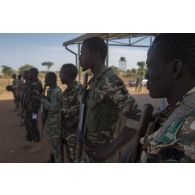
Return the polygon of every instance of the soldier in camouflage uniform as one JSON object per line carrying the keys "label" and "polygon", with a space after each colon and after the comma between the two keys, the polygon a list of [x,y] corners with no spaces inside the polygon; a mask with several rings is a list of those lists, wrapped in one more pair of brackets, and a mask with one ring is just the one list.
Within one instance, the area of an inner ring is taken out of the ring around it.
{"label": "soldier in camouflage uniform", "polygon": [[23,84],[22,77],[23,76],[19,74],[18,77],[16,87],[15,93],[16,95],[16,106],[17,110],[20,109],[21,105],[20,103],[21,101],[21,96]]}
{"label": "soldier in camouflage uniform", "polygon": [[14,100],[15,106],[16,104],[15,111],[19,108],[17,108],[17,102],[16,93],[17,81],[16,74],[13,74],[12,77],[13,81],[12,82],[12,91],[13,89],[12,93],[13,91]]}
{"label": "soldier in camouflage uniform", "polygon": [[26,121],[27,121],[26,119],[27,103],[27,95],[29,84],[29,71],[24,71],[23,76],[23,83],[21,93],[21,109],[20,113],[21,119],[20,123],[21,125],[25,125]]}
{"label": "soldier in camouflage uniform", "polygon": [[162,120],[160,120],[155,132],[145,138],[141,138],[140,142],[143,144],[144,152],[142,153],[141,162],[195,162],[195,34],[160,34],[154,41],[148,52],[147,62],[148,68],[147,78],[148,80],[147,86],[151,97],[156,98],[167,98],[168,106],[160,115]]}
{"label": "soldier in camouflage uniform", "polygon": [[59,163],[63,161],[62,154],[62,137],[60,125],[60,116],[61,98],[62,94],[61,90],[57,85],[56,83],[57,79],[56,74],[52,72],[49,72],[45,77],[45,86],[48,86],[49,88],[47,95],[42,97],[41,101],[45,110],[47,110],[46,124],[47,130],[47,135],[51,149],[51,159],[48,161],[51,162]]}
{"label": "soldier in camouflage uniform", "polygon": [[38,120],[38,113],[40,108],[41,102],[40,100],[42,92],[42,86],[41,82],[38,78],[38,71],[36,68],[32,68],[29,72],[29,83],[27,87],[26,107],[26,127],[27,133],[26,140],[29,141],[40,142],[40,136],[37,124]]}
{"label": "soldier in camouflage uniform", "polygon": [[[133,97],[129,95],[124,83],[112,70],[104,65],[105,59],[107,55],[107,47],[105,43],[102,39],[95,37],[84,40],[81,50],[80,63],[83,70],[84,71],[88,69],[92,70],[93,76],[88,85],[88,93],[86,106],[85,129],[85,136],[81,162],[119,162],[121,157],[121,151],[124,145],[135,135],[137,126],[135,126],[140,118],[141,112],[137,105],[137,104]],[[120,123],[121,123],[122,128],[118,128]]]}
{"label": "soldier in camouflage uniform", "polygon": [[61,69],[60,72],[60,76],[62,84],[66,84],[68,86],[67,87],[64,92],[62,98],[62,122],[63,138],[66,146],[67,156],[69,162],[73,162],[75,159],[76,139],[76,130],[78,125],[79,111],[79,107],[80,105],[79,100],[79,96],[81,92],[81,85],[75,80],[77,75],[77,68],[72,64],[64,64]]}

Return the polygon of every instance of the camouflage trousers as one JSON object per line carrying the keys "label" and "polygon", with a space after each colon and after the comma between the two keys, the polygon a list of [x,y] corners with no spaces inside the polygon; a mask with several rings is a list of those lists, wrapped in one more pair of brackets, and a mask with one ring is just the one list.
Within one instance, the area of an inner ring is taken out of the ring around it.
{"label": "camouflage trousers", "polygon": [[31,110],[26,110],[25,117],[26,118],[25,121],[25,125],[27,133],[26,138],[27,142],[28,141],[40,142],[40,134],[38,129],[37,122],[38,122],[37,119],[33,119],[32,117],[32,113],[33,114]]}
{"label": "camouflage trousers", "polygon": [[23,105],[21,106],[20,115],[20,125],[22,126],[26,126],[27,122],[27,112]]}
{"label": "camouflage trousers", "polygon": [[57,163],[62,163],[63,161],[62,143],[62,139],[60,138],[52,138],[48,139],[51,149],[51,155],[54,159],[54,162]]}
{"label": "camouflage trousers", "polygon": [[66,133],[65,137],[64,135],[64,140],[66,148],[67,157],[69,162],[74,162],[74,161],[76,157],[76,134],[74,133]]}
{"label": "camouflage trousers", "polygon": [[16,96],[15,99],[16,110],[19,110],[20,108],[20,96]]}

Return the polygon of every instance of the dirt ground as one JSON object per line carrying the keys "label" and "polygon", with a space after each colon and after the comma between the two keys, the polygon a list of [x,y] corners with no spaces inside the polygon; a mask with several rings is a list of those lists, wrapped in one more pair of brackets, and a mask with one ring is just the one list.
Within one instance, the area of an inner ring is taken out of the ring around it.
{"label": "dirt ground", "polygon": [[48,160],[49,154],[49,146],[47,142],[46,136],[44,136],[42,141],[39,143],[30,143],[25,141],[25,137],[26,133],[24,127],[20,126],[20,123],[18,113],[14,111],[15,106],[13,102],[12,94],[10,93],[3,93],[5,94],[0,94],[0,162],[6,163],[7,162],[15,162],[13,163],[21,162],[26,163],[45,162]]}
{"label": "dirt ground", "polygon": [[[24,127],[20,126],[20,123],[18,113],[14,111],[14,106],[12,92],[0,91],[0,162],[3,163],[12,163],[10,162],[17,163],[37,163],[46,162],[49,157],[49,146],[47,140],[46,135],[44,135],[42,141],[39,143],[29,143],[25,141],[25,137],[26,133]],[[151,103],[155,108],[157,110],[159,106],[160,102],[159,100],[155,100],[150,98],[146,89],[144,88],[141,93],[135,93],[133,88],[129,88],[129,93],[135,97],[138,103],[142,108],[145,103]]]}

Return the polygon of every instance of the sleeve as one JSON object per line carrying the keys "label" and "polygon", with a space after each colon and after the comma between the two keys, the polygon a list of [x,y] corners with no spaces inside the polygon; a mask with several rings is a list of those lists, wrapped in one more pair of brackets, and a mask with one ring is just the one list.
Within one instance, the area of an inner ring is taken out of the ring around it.
{"label": "sleeve", "polygon": [[114,104],[118,107],[121,113],[125,116],[126,120],[125,126],[132,128],[137,128],[139,119],[140,119],[141,114],[141,110],[139,109],[137,104],[134,98],[129,94],[127,89],[122,80],[118,78],[114,73],[110,78],[105,78],[108,80],[106,81],[107,85],[108,93],[109,97],[113,100]]}
{"label": "sleeve", "polygon": [[47,98],[41,98],[41,102],[43,103],[44,109],[45,107],[48,111],[53,112],[54,112],[54,113],[59,111],[61,103],[61,98],[62,94],[61,91],[58,92],[52,95],[52,96],[49,101]]}
{"label": "sleeve", "polygon": [[31,102],[32,106],[32,111],[35,113],[37,113],[40,107],[41,100],[40,96],[42,91],[42,85],[39,83],[33,83],[31,86],[31,90],[29,95],[30,95]]}
{"label": "sleeve", "polygon": [[75,91],[72,97],[69,98],[71,98],[71,102],[69,106],[69,109],[66,110],[66,116],[67,118],[75,116],[78,116],[79,114],[80,104],[79,99],[79,95],[78,90],[75,90]]}
{"label": "sleeve", "polygon": [[191,116],[187,118],[183,124],[183,125],[180,130],[177,136],[177,138],[178,142],[177,142],[179,147],[183,150],[185,156],[186,156],[190,159],[195,161],[195,117],[193,116]]}

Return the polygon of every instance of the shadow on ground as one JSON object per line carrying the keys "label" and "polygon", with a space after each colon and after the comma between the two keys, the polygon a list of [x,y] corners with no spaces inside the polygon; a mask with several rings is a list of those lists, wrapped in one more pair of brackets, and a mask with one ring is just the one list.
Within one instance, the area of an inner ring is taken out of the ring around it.
{"label": "shadow on ground", "polygon": [[46,137],[45,135],[40,143],[30,143],[25,141],[25,138],[26,132],[24,127],[20,126],[20,120],[17,112],[14,111],[14,105],[13,100],[0,100],[0,162],[6,163],[9,162],[18,163],[16,162],[25,163],[45,162],[48,160],[49,154],[49,148]]}

